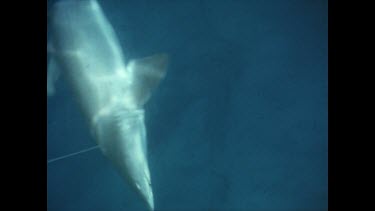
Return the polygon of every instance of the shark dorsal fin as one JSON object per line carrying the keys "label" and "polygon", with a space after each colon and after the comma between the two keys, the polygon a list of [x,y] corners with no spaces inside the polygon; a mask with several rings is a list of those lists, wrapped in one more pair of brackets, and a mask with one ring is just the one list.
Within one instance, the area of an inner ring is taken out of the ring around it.
{"label": "shark dorsal fin", "polygon": [[127,69],[132,76],[134,87],[133,87],[134,98],[136,99],[138,106],[143,106],[151,96],[151,92],[157,87],[160,82],[165,76],[168,64],[168,54],[158,54],[140,59],[135,59],[130,61],[127,66]]}

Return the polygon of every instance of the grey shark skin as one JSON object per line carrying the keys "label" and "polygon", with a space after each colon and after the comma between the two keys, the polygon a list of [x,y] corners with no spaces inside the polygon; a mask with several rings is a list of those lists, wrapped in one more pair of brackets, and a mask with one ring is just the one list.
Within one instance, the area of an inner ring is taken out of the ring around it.
{"label": "grey shark skin", "polygon": [[147,101],[153,91],[165,75],[168,59],[167,54],[159,54],[141,59],[130,60],[126,63],[119,43],[115,33],[97,1],[93,0],[68,1],[59,2],[55,4],[49,17],[49,26],[52,32],[52,38],[48,50],[52,55],[48,65],[47,95],[54,95],[54,83],[60,74],[64,77],[69,84],[92,132],[94,138],[103,153],[114,165],[120,174],[143,199],[150,210],[154,210],[154,202],[149,168],[147,158],[147,145],[143,106]]}

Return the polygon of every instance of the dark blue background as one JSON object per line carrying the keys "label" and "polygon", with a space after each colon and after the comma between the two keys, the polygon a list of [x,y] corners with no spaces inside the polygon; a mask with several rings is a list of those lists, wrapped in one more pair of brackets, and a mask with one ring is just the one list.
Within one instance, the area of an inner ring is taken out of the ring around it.
{"label": "dark blue background", "polygon": [[[140,0],[107,0],[100,2],[117,33],[128,58],[138,58],[161,52],[169,53],[171,61],[166,78],[160,85],[146,106],[146,123],[148,130],[149,161],[153,185],[156,210],[286,210],[290,211],[327,210],[328,197],[327,136],[327,33],[327,2],[322,0],[270,0],[264,1],[252,0]],[[96,150],[48,165],[48,211],[141,210],[145,207],[100,152]],[[54,158],[95,145],[67,86],[60,80],[57,84],[57,94],[52,98],[48,98],[48,159]]]}

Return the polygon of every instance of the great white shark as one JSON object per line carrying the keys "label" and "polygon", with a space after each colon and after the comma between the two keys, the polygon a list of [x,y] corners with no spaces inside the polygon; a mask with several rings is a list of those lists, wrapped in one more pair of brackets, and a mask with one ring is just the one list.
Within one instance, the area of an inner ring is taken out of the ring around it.
{"label": "great white shark", "polygon": [[68,0],[55,3],[49,16],[49,28],[52,34],[47,49],[51,58],[48,64],[47,89],[47,95],[52,96],[55,92],[54,83],[61,74],[70,86],[91,131],[93,138],[102,152],[114,165],[120,174],[128,183],[144,200],[150,210],[154,210],[154,201],[147,155],[146,129],[144,119],[144,105],[150,97],[151,93],[157,86],[166,73],[168,58],[167,54],[157,54],[146,58],[126,60],[114,30],[99,4],[96,0],[82,0],[76,1]]}

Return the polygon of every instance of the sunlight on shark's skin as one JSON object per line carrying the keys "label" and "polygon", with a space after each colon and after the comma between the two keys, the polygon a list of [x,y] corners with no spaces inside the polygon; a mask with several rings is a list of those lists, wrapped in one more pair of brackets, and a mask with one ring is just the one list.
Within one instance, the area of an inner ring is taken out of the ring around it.
{"label": "sunlight on shark's skin", "polygon": [[147,156],[147,145],[143,106],[148,100],[152,91],[156,88],[160,81],[165,76],[168,59],[167,54],[160,54],[140,59],[135,59],[125,63],[123,53],[115,33],[97,1],[93,0],[74,1],[68,0],[59,2],[54,5],[50,17],[50,28],[52,32],[52,38],[47,48],[52,57],[49,62],[48,67],[47,95],[51,97],[55,92],[54,84],[61,72],[71,87],[87,121],[94,139],[103,153],[114,165],[118,170],[120,174],[143,199],[150,210],[154,210],[154,202]]}

